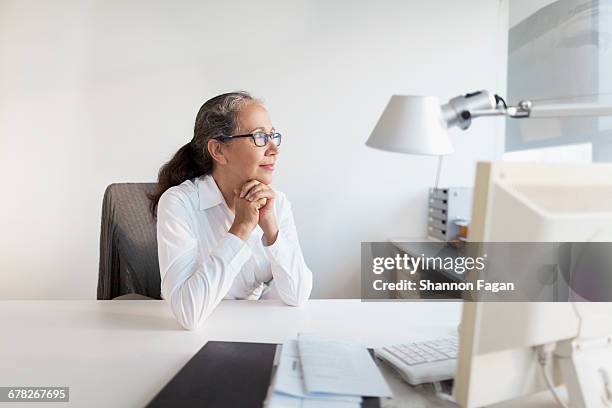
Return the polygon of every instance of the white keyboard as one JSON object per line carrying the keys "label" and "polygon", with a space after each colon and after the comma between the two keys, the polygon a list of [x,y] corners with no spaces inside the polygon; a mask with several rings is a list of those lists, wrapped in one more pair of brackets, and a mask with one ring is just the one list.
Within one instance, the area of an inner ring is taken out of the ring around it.
{"label": "white keyboard", "polygon": [[400,374],[404,380],[413,385],[446,380],[453,378],[455,373],[457,352],[458,348],[458,341],[457,337],[450,337],[441,339],[388,346],[380,348],[374,350],[376,356],[386,362]]}

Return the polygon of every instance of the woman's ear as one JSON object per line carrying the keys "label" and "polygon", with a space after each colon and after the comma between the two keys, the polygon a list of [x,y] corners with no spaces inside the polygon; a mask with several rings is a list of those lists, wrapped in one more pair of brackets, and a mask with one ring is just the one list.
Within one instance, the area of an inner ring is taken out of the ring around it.
{"label": "woman's ear", "polygon": [[227,152],[225,148],[226,146],[221,142],[217,140],[210,139],[207,143],[207,147],[208,151],[211,156],[217,163],[222,164],[227,164],[228,161],[226,156]]}

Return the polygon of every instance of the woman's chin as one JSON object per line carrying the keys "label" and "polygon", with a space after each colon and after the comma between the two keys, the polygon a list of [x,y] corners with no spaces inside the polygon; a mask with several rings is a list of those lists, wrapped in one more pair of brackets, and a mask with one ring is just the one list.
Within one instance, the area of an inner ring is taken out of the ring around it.
{"label": "woman's chin", "polygon": [[265,184],[271,184],[273,177],[273,176],[270,171],[264,170],[258,172],[256,179],[261,182]]}

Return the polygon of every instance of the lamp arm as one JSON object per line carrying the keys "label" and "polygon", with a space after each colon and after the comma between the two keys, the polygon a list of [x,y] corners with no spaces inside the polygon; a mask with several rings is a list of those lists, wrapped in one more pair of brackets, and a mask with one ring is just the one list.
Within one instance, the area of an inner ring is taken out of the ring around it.
{"label": "lamp arm", "polygon": [[474,110],[469,112],[472,118],[486,116],[506,116],[512,118],[551,118],[574,117],[589,117],[612,116],[612,105],[590,104],[559,104],[539,105],[533,106],[532,102],[528,100],[520,101],[517,106],[510,106],[506,108],[500,108],[489,110]]}
{"label": "lamp arm", "polygon": [[[612,105],[606,105],[591,103],[584,103],[582,104],[558,104],[538,105],[530,106],[528,117],[535,118],[549,118],[572,117],[587,117],[612,116]],[[518,104],[531,104],[531,101],[523,101]]]}
{"label": "lamp arm", "polygon": [[507,109],[503,108],[498,108],[500,109],[484,110],[475,110],[470,112],[470,114],[472,118],[489,116],[508,116],[508,112]]}
{"label": "lamp arm", "polygon": [[518,106],[498,107],[496,109],[480,110],[470,111],[469,113],[472,118],[478,117],[491,116],[505,116],[516,119],[533,117],[533,111],[532,106],[530,101],[521,101]]}
{"label": "lamp arm", "polygon": [[534,104],[529,100],[520,101],[516,106],[507,106],[504,100],[496,95],[491,95],[486,89],[476,92],[458,96],[452,99],[446,104],[441,106],[442,117],[448,128],[456,126],[464,130],[470,127],[472,118],[492,116],[505,116],[515,119],[532,118],[590,117],[612,116],[612,105],[606,105],[590,103],[578,104]]}

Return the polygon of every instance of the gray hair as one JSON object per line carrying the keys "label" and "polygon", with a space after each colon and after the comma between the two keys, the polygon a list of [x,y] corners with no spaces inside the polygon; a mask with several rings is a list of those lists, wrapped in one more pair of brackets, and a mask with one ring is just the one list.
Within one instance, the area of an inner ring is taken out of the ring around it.
{"label": "gray hair", "polygon": [[213,160],[209,153],[207,148],[208,140],[217,137],[227,135],[231,135],[239,130],[239,113],[241,108],[249,102],[261,102],[253,97],[247,92],[243,91],[221,94],[213,98],[204,103],[197,114],[194,129],[194,136],[191,142],[198,153],[201,153],[203,162],[206,164],[204,174],[211,172],[212,168]]}

